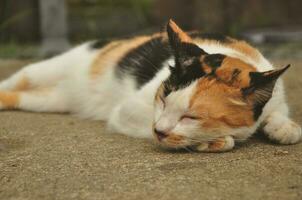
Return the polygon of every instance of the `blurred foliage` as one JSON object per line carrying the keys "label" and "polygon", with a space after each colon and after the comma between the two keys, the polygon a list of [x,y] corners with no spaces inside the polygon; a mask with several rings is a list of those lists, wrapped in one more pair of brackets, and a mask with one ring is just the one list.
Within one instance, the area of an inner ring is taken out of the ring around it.
{"label": "blurred foliage", "polygon": [[143,18],[146,18],[150,13],[151,8],[153,0],[66,0],[67,4],[69,7],[71,13],[74,12],[80,13],[80,10],[88,16],[107,15],[111,13],[115,13],[118,14],[117,10],[122,9],[126,10],[130,12],[134,15],[139,16]]}
{"label": "blurred foliage", "polygon": [[27,1],[21,0],[0,0],[0,42],[5,42],[9,43],[11,40],[15,40],[16,42],[20,42],[37,41],[39,38],[39,23],[38,0],[25,0]]}
{"label": "blurred foliage", "polygon": [[67,0],[67,3],[69,10],[70,34],[70,38],[77,41],[82,40],[90,39],[95,37],[100,38],[116,37],[138,33],[140,30],[147,29],[151,24],[153,0],[84,0]]}
{"label": "blurred foliage", "polygon": [[265,56],[270,58],[271,59],[302,59],[302,42],[287,42],[285,43],[268,43],[260,45],[257,45],[257,46],[263,54]]}
{"label": "blurred foliage", "polygon": [[152,4],[152,0],[67,0],[67,3],[70,5],[78,5],[83,6],[92,5],[96,5],[105,7],[109,8],[110,7],[114,8],[116,7],[120,7],[129,8],[138,7],[142,9],[148,9],[151,4]]}
{"label": "blurred foliage", "polygon": [[11,42],[4,44],[0,45],[0,58],[3,59],[23,59],[36,57],[39,49],[37,45],[21,45],[15,42]]}
{"label": "blurred foliage", "polygon": [[8,27],[9,26],[13,25],[20,20],[26,16],[31,14],[32,10],[24,10],[24,11],[16,13],[14,14],[16,15],[14,15],[0,23],[0,31],[1,31]]}
{"label": "blurred foliage", "polygon": [[[274,30],[288,29],[292,27],[301,28],[302,22],[302,16],[300,11],[302,4],[302,0],[244,0],[164,0],[65,0],[68,8],[68,26],[69,31],[68,36],[71,41],[76,43],[92,39],[104,39],[104,40],[133,35],[144,34],[160,31],[169,18],[173,18],[180,26],[186,30],[194,29],[206,32],[221,32],[233,36],[237,36],[246,31],[270,28]],[[0,57],[7,57],[14,55],[26,56],[32,53],[34,48],[29,45],[19,47],[18,43],[36,43],[41,41],[39,10],[39,0],[0,0]]]}

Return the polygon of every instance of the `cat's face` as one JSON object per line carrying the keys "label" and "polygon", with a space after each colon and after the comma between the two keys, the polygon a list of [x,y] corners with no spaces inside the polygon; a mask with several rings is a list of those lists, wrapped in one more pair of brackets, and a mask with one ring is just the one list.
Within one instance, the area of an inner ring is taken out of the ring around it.
{"label": "cat's face", "polygon": [[239,59],[220,54],[208,54],[193,43],[190,37],[186,34],[171,20],[167,27],[170,44],[174,51],[175,55],[175,66],[171,67],[171,75],[158,89],[155,99],[155,112],[153,128],[154,135],[158,142],[168,147],[177,148],[192,146],[205,142],[211,141],[224,136],[231,136],[241,138],[248,136],[254,131],[254,126],[261,113],[264,106],[271,97],[276,79],[288,68],[261,73],[256,71],[255,67]]}

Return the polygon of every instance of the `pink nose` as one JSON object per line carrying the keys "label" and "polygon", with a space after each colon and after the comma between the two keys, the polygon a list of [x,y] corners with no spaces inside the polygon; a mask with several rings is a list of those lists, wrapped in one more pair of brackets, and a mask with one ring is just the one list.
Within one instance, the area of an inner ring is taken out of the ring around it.
{"label": "pink nose", "polygon": [[165,132],[157,130],[158,129],[154,129],[154,131],[159,141],[161,141],[168,136]]}

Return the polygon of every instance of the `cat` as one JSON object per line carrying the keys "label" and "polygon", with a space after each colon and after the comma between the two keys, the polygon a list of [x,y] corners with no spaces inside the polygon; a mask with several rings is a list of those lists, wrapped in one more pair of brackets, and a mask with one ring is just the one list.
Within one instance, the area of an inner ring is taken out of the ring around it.
{"label": "cat", "polygon": [[259,127],[271,139],[282,144],[293,144],[299,142],[301,138],[301,128],[288,117],[288,111],[282,81],[278,79],[290,66],[275,70],[272,65],[260,52],[244,41],[217,34],[202,34],[197,32],[185,33],[173,20],[169,20],[166,27],[166,31],[149,36],[141,36],[104,43],[100,41],[91,41],[50,59],[26,66],[22,69],[0,83],[0,110],[17,109],[38,112],[52,112],[71,113],[84,118],[107,121],[108,131],[121,133],[130,136],[144,138],[154,138],[160,146],[171,148],[188,148],[202,152],[221,152],[231,150],[234,146],[236,141],[242,141],[250,137]]}

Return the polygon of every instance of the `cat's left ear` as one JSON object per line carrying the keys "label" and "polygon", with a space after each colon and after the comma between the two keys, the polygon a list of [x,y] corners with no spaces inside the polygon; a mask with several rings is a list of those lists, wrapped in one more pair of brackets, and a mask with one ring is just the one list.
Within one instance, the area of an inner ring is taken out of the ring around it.
{"label": "cat's left ear", "polygon": [[287,65],[286,67],[276,70],[272,70],[264,72],[250,72],[250,84],[247,88],[243,88],[242,91],[244,96],[247,96],[251,94],[254,94],[254,100],[257,105],[263,107],[269,100],[272,96],[273,91],[275,84],[277,80],[290,66],[291,65]]}
{"label": "cat's left ear", "polygon": [[195,44],[193,42],[192,38],[181,29],[174,21],[170,19],[167,25],[167,32],[169,40],[169,43],[175,55],[175,58],[176,64],[182,66],[180,67],[185,67],[185,65],[190,63],[189,61],[193,58],[198,58],[203,54],[207,54],[204,50],[200,48]]}

